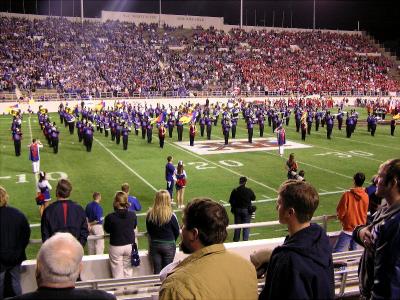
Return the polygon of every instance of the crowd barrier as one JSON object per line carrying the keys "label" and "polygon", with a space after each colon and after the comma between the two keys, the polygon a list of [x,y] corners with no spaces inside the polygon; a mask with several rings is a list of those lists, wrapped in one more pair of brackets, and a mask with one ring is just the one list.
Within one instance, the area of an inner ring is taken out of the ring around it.
{"label": "crowd barrier", "polygon": [[[159,99],[168,98],[195,98],[220,97],[224,98],[239,97],[306,97],[313,96],[299,92],[283,91],[241,91],[236,93],[231,91],[213,90],[215,91],[190,91],[186,93],[183,93],[175,91],[169,91],[163,92],[159,91],[127,93],[119,92],[106,92],[92,93],[88,95],[83,95],[76,93],[46,93],[44,89],[40,94],[33,94],[32,99],[36,101],[58,101],[79,100],[84,101],[88,100],[123,99],[144,99],[155,98]],[[355,91],[324,91],[317,93],[318,96],[331,97],[400,97],[400,91],[394,92]],[[15,93],[6,93],[0,93],[0,102],[17,102],[19,99]]]}

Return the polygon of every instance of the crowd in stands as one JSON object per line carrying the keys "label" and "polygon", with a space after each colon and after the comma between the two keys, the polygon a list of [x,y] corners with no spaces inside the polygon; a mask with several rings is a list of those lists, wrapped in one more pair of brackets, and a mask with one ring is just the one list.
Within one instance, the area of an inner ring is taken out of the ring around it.
{"label": "crowd in stands", "polygon": [[309,32],[280,32],[232,30],[228,33],[212,29],[197,28],[188,33],[179,28],[166,27],[159,29],[156,24],[148,25],[112,21],[75,23],[62,18],[50,18],[32,21],[24,19],[1,17],[0,22],[2,33],[0,47],[0,90],[13,92],[16,86],[23,90],[33,91],[38,88],[53,89],[63,93],[77,93],[83,96],[91,94],[97,96],[103,92],[122,93],[128,96],[137,93],[174,91],[185,97],[190,91],[213,90],[231,91],[236,88],[246,91],[300,92],[311,94],[326,91],[371,91],[375,92],[400,91],[399,82],[390,78],[388,72],[393,65],[389,59],[383,56],[369,56],[364,54],[379,52],[364,36],[337,33]]}

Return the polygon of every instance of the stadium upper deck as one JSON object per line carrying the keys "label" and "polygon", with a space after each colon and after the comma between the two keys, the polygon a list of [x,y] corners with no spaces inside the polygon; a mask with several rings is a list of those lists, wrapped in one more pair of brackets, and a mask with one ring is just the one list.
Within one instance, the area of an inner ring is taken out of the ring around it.
{"label": "stadium upper deck", "polygon": [[0,49],[0,90],[12,91],[17,87],[24,90],[33,90],[39,88],[56,89],[61,92],[98,95],[102,92],[123,92],[130,95],[137,92],[156,91],[163,92],[174,91],[185,97],[190,91],[216,90],[231,91],[238,88],[244,91],[292,92],[308,94],[343,91],[384,92],[400,91],[400,82],[390,78],[387,71],[393,66],[390,60],[377,54],[378,50],[364,36],[327,32],[277,32],[232,30],[228,33],[211,29],[197,29],[189,32],[176,28],[166,27],[159,29],[156,24],[146,25],[109,21],[102,23],[86,22],[82,24],[58,18],[31,20],[2,17],[0,23],[2,30]]}

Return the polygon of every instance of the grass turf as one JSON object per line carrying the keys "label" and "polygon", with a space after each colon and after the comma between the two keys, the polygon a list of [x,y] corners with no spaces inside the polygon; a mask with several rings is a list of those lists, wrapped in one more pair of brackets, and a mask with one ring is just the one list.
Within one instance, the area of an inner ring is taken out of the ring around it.
{"label": "grass turf", "polygon": [[[202,196],[209,197],[222,203],[227,203],[231,190],[238,185],[239,174],[249,177],[247,186],[253,189],[258,200],[266,200],[257,204],[256,222],[276,220],[275,200],[278,187],[286,178],[285,163],[290,152],[294,152],[300,168],[306,171],[306,180],[314,185],[321,194],[320,206],[314,215],[335,214],[336,205],[343,190],[352,186],[352,175],[360,170],[366,174],[366,185],[381,163],[388,159],[399,156],[399,136],[390,136],[390,126],[378,125],[375,137],[371,137],[364,125],[360,124],[350,139],[346,138],[344,129],[338,130],[336,121],[331,141],[326,139],[326,129],[320,127],[320,132],[315,132],[314,123],[311,135],[307,136],[305,143],[312,148],[286,150],[284,157],[279,157],[276,151],[263,151],[200,156],[174,144],[177,140],[176,128],[172,139],[166,138],[164,149],[159,148],[157,135],[153,134],[153,143],[149,144],[139,136],[130,133],[128,151],[122,151],[122,142],[118,145],[96,131],[92,150],[89,154],[78,140],[76,130],[72,136],[59,121],[58,114],[50,114],[51,120],[57,122],[60,133],[59,154],[53,154],[52,149],[48,147],[38,124],[36,115],[24,115],[22,129],[23,133],[22,154],[19,158],[14,155],[14,147],[10,132],[11,116],[0,116],[0,185],[6,188],[10,196],[10,205],[22,209],[31,224],[40,222],[39,212],[35,202],[35,180],[28,157],[28,145],[32,137],[40,139],[45,145],[41,152],[41,169],[50,174],[49,180],[53,187],[52,197],[55,198],[54,190],[57,181],[63,173],[71,180],[73,187],[71,198],[84,206],[89,202],[94,191],[101,192],[104,215],[112,211],[112,200],[115,193],[124,181],[131,185],[131,193],[139,199],[143,206],[142,214],[152,205],[155,190],[165,189],[164,169],[167,155],[173,155],[175,165],[178,160],[183,160],[188,177],[188,182],[185,192],[185,202],[195,197]],[[282,225],[268,228],[256,228],[251,230],[251,239],[269,238],[283,236],[287,233]],[[293,115],[287,130],[287,140],[302,143],[300,134],[295,131]],[[243,120],[239,120],[236,138],[247,138],[247,131]],[[212,130],[212,139],[223,140],[220,124]],[[28,250],[28,258],[34,258],[39,245],[29,245]],[[138,216],[139,231],[145,230],[144,214]],[[266,123],[264,137],[275,137],[271,129]],[[32,238],[40,238],[40,230],[36,227],[32,231]],[[338,222],[332,222],[329,226],[330,231],[340,229]],[[140,248],[147,248],[147,243],[144,238],[139,241]],[[360,109],[360,120],[366,120],[366,112]],[[184,141],[189,143],[187,126],[184,130]],[[258,125],[254,131],[254,136],[258,138]],[[205,140],[198,134],[195,141]],[[228,213],[232,224],[234,216]],[[232,231],[227,239],[232,240]],[[182,215],[177,211],[178,218]]]}

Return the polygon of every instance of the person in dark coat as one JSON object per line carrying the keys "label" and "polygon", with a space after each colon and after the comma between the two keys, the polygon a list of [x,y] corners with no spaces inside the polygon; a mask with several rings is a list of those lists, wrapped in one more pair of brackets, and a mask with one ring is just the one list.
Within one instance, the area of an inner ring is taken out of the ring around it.
{"label": "person in dark coat", "polygon": [[287,225],[289,234],[286,238],[282,246],[279,246],[273,250],[267,271],[265,285],[258,299],[333,299],[335,290],[334,285],[334,275],[332,255],[332,251],[328,237],[323,229],[319,225],[309,223],[319,203],[319,197],[317,192],[314,187],[304,181],[288,180],[280,186],[277,204],[279,223]]}
{"label": "person in dark coat", "polygon": [[41,231],[42,241],[44,242],[57,232],[69,232],[85,247],[89,233],[86,215],[84,209],[79,205],[69,199],[72,188],[71,183],[66,179],[60,179],[57,185],[56,192],[57,201],[56,201],[50,205],[44,210],[41,221]]}
{"label": "person in dark coat", "polygon": [[361,299],[399,299],[400,291],[400,183],[400,158],[387,161],[380,166],[377,177],[377,182],[376,195],[385,199],[386,203],[379,208],[375,214],[371,223],[358,226],[353,232],[353,239],[360,245],[364,247],[364,252],[360,261],[358,273]]}
{"label": "person in dark coat", "polygon": [[21,154],[21,147],[22,133],[20,129],[21,128],[15,128],[12,133],[12,137],[14,142],[15,154],[16,156],[20,156]]}
{"label": "person in dark coat", "polygon": [[[245,186],[247,181],[247,177],[240,177],[239,182],[239,187],[232,190],[229,201],[231,205],[231,211],[234,215],[234,220],[235,224],[250,223],[252,204],[256,197],[253,191]],[[234,234],[233,241],[237,243],[240,239],[241,228],[234,230]],[[247,241],[249,238],[250,228],[243,228],[243,241]]]}
{"label": "person in dark coat", "polygon": [[[29,224],[24,214],[15,208],[8,206],[8,201],[9,197],[7,192],[4,188],[0,186],[0,299],[6,297],[20,295],[22,291],[20,283],[20,269],[22,261],[26,260],[25,250],[29,242],[31,232],[30,229]],[[11,286],[5,286],[5,280],[6,274],[10,275]]]}

